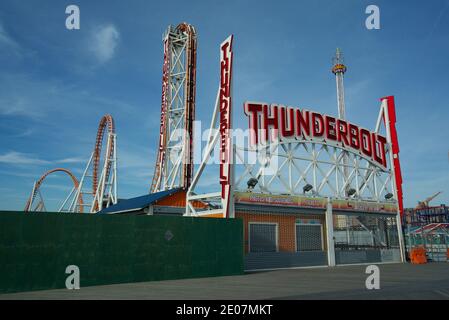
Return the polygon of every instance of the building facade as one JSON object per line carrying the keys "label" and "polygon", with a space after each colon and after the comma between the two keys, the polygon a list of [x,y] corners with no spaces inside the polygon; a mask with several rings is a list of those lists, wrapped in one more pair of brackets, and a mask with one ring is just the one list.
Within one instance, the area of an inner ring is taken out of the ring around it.
{"label": "building facade", "polygon": [[245,270],[253,270],[317,266],[321,266],[364,263],[401,262],[401,253],[396,220],[397,214],[397,206],[393,203],[385,203],[380,208],[378,203],[362,203],[352,200],[346,200],[343,207],[342,200],[333,202],[324,198],[315,198],[296,196],[259,194],[250,192],[243,193],[235,192],[235,218],[243,220],[244,234]]}

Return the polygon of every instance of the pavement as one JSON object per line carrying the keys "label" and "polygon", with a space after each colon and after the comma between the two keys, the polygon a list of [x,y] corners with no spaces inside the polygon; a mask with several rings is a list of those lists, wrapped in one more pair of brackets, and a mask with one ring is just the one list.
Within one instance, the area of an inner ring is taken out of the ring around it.
{"label": "pavement", "polygon": [[0,300],[56,299],[58,300],[75,299],[87,300],[92,299],[135,299],[222,300],[226,299],[239,300],[267,299],[271,300],[312,299],[324,300],[337,299],[351,300],[392,299],[408,300],[413,299],[428,299],[449,300],[449,263],[442,262],[419,265],[403,264],[378,264],[380,272],[380,289],[367,290],[365,282],[369,274],[365,273],[367,265],[280,270],[252,273],[235,276],[159,281],[86,287],[76,290],[63,289],[27,292],[0,295]]}

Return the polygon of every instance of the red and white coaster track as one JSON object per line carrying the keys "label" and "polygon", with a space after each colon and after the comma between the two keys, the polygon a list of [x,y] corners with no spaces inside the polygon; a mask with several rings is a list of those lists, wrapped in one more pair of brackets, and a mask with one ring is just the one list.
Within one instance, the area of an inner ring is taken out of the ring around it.
{"label": "red and white coaster track", "polygon": [[179,187],[186,189],[190,186],[193,173],[193,122],[195,118],[196,65],[196,52],[197,46],[196,33],[194,27],[186,23],[181,23],[177,27],[169,26],[163,38],[164,48],[163,80],[162,91],[160,133],[158,149],[154,173],[150,189],[151,193]]}
{"label": "red and white coaster track", "polygon": [[[77,200],[81,197],[85,199],[89,198],[89,202],[84,205],[90,208],[90,213],[95,213],[113,204],[117,204],[117,155],[115,126],[114,121],[111,115],[107,114],[100,121],[97,133],[94,149],[83,173],[74,199],[71,204],[70,209],[71,212],[79,212],[80,208]],[[92,185],[91,189],[86,189],[86,179],[92,178]],[[106,136],[106,150],[102,156],[102,149],[105,134]],[[101,159],[103,155],[103,161]]]}
{"label": "red and white coaster track", "polygon": [[[94,213],[100,211],[104,208],[117,203],[117,173],[116,138],[114,120],[109,114],[102,117],[100,121],[96,137],[95,145],[80,181],[69,170],[62,168],[53,169],[45,173],[40,179],[35,182],[30,196],[26,204],[24,211],[46,211],[44,200],[40,191],[40,187],[47,176],[56,172],[63,172],[70,176],[73,182],[73,187],[70,193],[64,201],[58,211],[61,212],[76,212],[81,213],[85,212]],[[103,141],[106,134],[106,148],[104,153],[102,154]],[[86,179],[91,179],[92,183],[89,187]]]}
{"label": "red and white coaster track", "polygon": [[[62,205],[59,211],[64,211],[65,204],[67,203],[69,198],[73,195],[74,191],[78,189],[79,183],[77,179],[69,170],[62,168],[57,168],[50,170],[45,173],[34,183],[32,191],[30,196],[28,199],[24,209],[25,212],[36,211],[46,211],[46,209],[43,198],[40,191],[40,188],[47,176],[53,173],[60,172],[66,173],[71,179],[73,183],[73,188],[71,192]],[[81,195],[78,199],[77,205],[79,209],[79,212],[83,212],[83,199]],[[37,200],[38,196],[40,199],[39,201]]]}

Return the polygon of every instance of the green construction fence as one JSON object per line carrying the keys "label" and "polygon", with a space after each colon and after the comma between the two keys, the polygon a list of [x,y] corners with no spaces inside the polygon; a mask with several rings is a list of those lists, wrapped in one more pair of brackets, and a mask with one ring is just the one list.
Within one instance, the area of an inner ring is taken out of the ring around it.
{"label": "green construction fence", "polygon": [[0,293],[65,288],[66,278],[70,275],[65,273],[66,267],[70,265],[77,265],[80,271],[80,287],[86,286],[174,279],[234,275],[243,274],[243,230],[242,221],[237,219],[198,218],[174,216],[120,215],[100,215],[64,213],[40,213],[0,212]]}

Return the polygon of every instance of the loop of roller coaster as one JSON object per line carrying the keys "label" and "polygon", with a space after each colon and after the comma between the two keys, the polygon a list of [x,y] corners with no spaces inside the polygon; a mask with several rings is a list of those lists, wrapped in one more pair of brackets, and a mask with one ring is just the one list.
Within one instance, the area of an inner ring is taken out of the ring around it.
{"label": "loop of roller coaster", "polygon": [[[77,179],[68,169],[60,168],[56,168],[51,170],[50,170],[45,173],[37,180],[35,184],[32,192],[26,203],[24,211],[27,212],[32,211],[31,207],[40,188],[47,176],[53,173],[58,172],[63,172],[67,174],[71,179],[73,183],[75,191],[79,186],[79,183]],[[81,195],[78,199],[78,205],[80,209],[80,213],[84,212],[83,211],[83,200]]]}
{"label": "loop of roller coaster", "polygon": [[[103,143],[103,137],[106,130],[107,129],[108,134],[115,134],[115,126],[114,121],[111,115],[107,114],[108,115],[104,115],[100,121],[97,133],[94,151],[93,156],[93,161],[92,184],[92,193],[95,198],[98,188],[98,170],[100,162],[102,145]],[[114,148],[114,144],[110,143],[112,144],[108,144],[108,150],[106,150],[105,160],[113,158]],[[106,182],[109,178],[111,167],[111,163],[109,160],[106,168],[105,177]],[[94,210],[98,210],[98,203],[99,202],[95,201],[94,206]]]}

